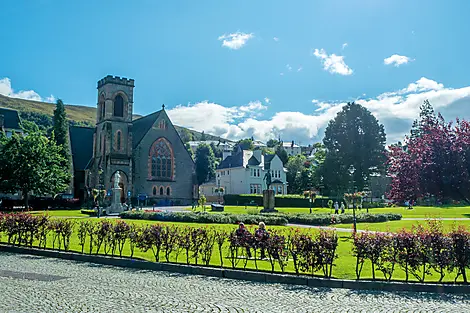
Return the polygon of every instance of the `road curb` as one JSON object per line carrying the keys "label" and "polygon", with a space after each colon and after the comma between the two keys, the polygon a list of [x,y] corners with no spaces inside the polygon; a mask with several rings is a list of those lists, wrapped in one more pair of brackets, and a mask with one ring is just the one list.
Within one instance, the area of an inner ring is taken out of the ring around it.
{"label": "road curb", "polygon": [[298,275],[270,273],[258,271],[221,268],[169,263],[150,262],[145,260],[99,255],[93,255],[53,250],[11,246],[0,244],[0,251],[5,252],[32,255],[91,263],[128,268],[157,271],[165,271],[183,274],[201,275],[215,277],[251,281],[265,283],[276,283],[294,285],[300,285],[321,288],[340,288],[360,290],[378,290],[390,292],[402,292],[404,291],[415,292],[466,294],[470,293],[470,285],[422,283],[389,282],[379,281],[327,279],[316,277],[309,277],[305,275],[296,276]]}

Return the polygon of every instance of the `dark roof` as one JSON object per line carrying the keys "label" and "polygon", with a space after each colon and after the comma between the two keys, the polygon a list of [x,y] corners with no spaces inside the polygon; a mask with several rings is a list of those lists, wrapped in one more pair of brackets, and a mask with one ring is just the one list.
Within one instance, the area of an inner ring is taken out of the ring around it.
{"label": "dark roof", "polygon": [[133,126],[132,130],[133,136],[133,148],[135,149],[139,144],[145,135],[149,130],[158,118],[161,112],[161,110],[133,121]]}
{"label": "dark roof", "polygon": [[10,109],[2,108],[0,108],[0,115],[3,115],[4,121],[4,128],[13,129],[19,129],[21,128],[20,124],[20,120],[19,116],[18,111]]}
{"label": "dark roof", "polygon": [[259,165],[260,163],[253,155],[248,161],[248,165]]}
{"label": "dark roof", "polygon": [[229,156],[226,158],[219,164],[218,169],[230,168],[243,166],[243,155],[244,155],[243,151],[241,151],[231,156]]}
{"label": "dark roof", "polygon": [[266,169],[270,169],[270,166],[272,159],[277,155],[273,154],[269,154],[264,156],[264,168]]}
{"label": "dark roof", "polygon": [[274,180],[270,183],[275,184],[283,184],[283,182],[281,180],[277,179]]}
{"label": "dark roof", "polygon": [[71,149],[74,170],[84,170],[92,157],[93,153],[93,140],[94,128],[74,126],[70,126],[69,129]]}

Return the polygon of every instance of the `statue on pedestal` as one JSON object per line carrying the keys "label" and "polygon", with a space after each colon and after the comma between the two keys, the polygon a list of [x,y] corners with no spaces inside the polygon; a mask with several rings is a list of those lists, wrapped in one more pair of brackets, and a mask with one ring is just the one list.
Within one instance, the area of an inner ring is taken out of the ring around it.
{"label": "statue on pedestal", "polygon": [[114,187],[115,189],[120,188],[119,183],[120,183],[120,179],[121,175],[120,175],[119,171],[117,171],[114,176]]}
{"label": "statue on pedestal", "polygon": [[264,180],[266,181],[266,189],[269,189],[271,184],[272,184],[272,181],[271,172],[272,171],[268,170],[265,175],[263,179]]}

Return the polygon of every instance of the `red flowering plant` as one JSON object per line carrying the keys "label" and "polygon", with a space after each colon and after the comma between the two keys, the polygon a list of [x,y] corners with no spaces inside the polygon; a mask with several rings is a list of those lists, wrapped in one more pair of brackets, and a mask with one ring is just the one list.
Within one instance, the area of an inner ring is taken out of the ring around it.
{"label": "red flowering plant", "polygon": [[206,228],[202,239],[202,245],[201,249],[202,253],[202,259],[203,263],[207,266],[211,263],[210,262],[216,241],[216,233],[214,228]]}
{"label": "red flowering plant", "polygon": [[461,225],[457,228],[452,230],[449,235],[452,240],[452,245],[455,255],[454,262],[455,260],[455,266],[458,270],[457,278],[456,276],[455,280],[457,281],[458,277],[462,276],[464,283],[467,283],[467,278],[466,269],[470,267],[470,233]]}
{"label": "red flowering plant", "polygon": [[162,246],[166,261],[170,263],[170,256],[173,251],[174,251],[176,246],[177,246],[178,240],[178,228],[174,226],[165,226],[162,233]]}
{"label": "red flowering plant", "polygon": [[311,239],[310,235],[302,232],[298,228],[288,233],[287,241],[287,247],[289,252],[293,259],[293,264],[296,274],[299,274],[300,266],[300,259],[304,251],[305,247]]}
{"label": "red flowering plant", "polygon": [[[96,248],[96,254],[99,254],[99,252],[104,242],[105,243],[107,244],[107,238],[109,237],[109,233],[112,232],[113,227],[112,223],[108,220],[102,220],[94,226],[94,231],[93,238],[94,242],[93,243]],[[107,253],[107,245],[104,249],[105,253]]]}
{"label": "red flowering plant", "polygon": [[276,260],[283,273],[286,265],[286,259],[287,255],[286,250],[286,241],[284,236],[277,232],[273,231],[267,240],[266,244],[266,248],[271,266],[272,272],[274,272],[275,266]]}
{"label": "red flowering plant", "polygon": [[428,259],[430,260],[432,268],[440,275],[439,282],[443,282],[442,281],[445,275],[446,271],[452,272],[454,268],[455,251],[452,247],[452,238],[444,233],[443,230],[442,222],[437,220],[430,220],[426,223],[428,223],[427,243],[429,246],[428,252],[430,255]]}
{"label": "red flowering plant", "polygon": [[397,253],[397,262],[405,273],[405,279],[408,283],[410,273],[416,276],[418,271],[420,270],[423,264],[423,259],[422,254],[421,243],[417,235],[414,231],[407,231],[405,228],[396,234],[398,255]]}
{"label": "red flowering plant", "polygon": [[118,220],[114,225],[113,234],[114,232],[114,246],[112,250],[112,254],[114,255],[114,252],[116,245],[119,251],[119,254],[122,258],[122,254],[124,247],[124,246],[128,238],[131,228],[129,224],[128,224],[124,221]]}
{"label": "red flowering plant", "polygon": [[317,267],[322,269],[324,276],[328,278],[332,276],[332,269],[334,265],[334,260],[339,256],[335,253],[338,245],[338,237],[336,233],[337,232],[324,230],[322,228],[317,234],[315,239],[317,243],[315,252],[317,261]]}
{"label": "red flowering plant", "polygon": [[216,229],[214,232],[215,240],[218,248],[220,261],[220,266],[223,267],[223,249],[225,244],[227,240],[228,235],[227,231],[226,231],[222,229]]}

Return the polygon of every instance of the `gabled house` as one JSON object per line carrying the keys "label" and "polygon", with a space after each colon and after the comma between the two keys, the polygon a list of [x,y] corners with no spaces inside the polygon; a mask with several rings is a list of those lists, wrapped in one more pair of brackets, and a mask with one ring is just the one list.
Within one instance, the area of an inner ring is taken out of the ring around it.
{"label": "gabled house", "polygon": [[0,132],[4,132],[7,137],[10,137],[15,133],[21,134],[23,131],[21,127],[20,117],[19,116],[18,111],[10,109],[2,108],[0,108]]}
{"label": "gabled house", "polygon": [[274,190],[276,194],[287,194],[286,170],[283,166],[281,159],[276,155],[264,155],[261,150],[250,151],[248,150],[240,150],[232,155],[228,156],[221,162],[216,171],[216,182],[218,187],[224,187],[224,194],[260,194],[267,188],[265,176],[269,172],[271,175],[271,184],[270,189]]}

